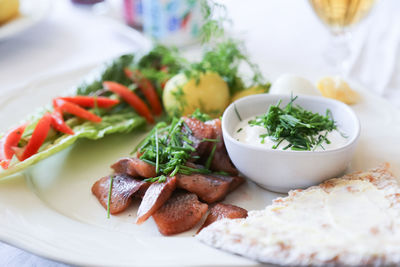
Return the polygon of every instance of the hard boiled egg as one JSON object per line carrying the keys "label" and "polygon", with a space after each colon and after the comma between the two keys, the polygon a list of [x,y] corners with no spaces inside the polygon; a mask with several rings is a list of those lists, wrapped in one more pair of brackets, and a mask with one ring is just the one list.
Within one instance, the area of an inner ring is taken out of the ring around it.
{"label": "hard boiled egg", "polygon": [[288,74],[284,74],[279,77],[272,85],[270,91],[271,94],[283,94],[304,95],[308,95],[321,96],[321,94],[317,88],[308,80],[302,77],[296,75]]}

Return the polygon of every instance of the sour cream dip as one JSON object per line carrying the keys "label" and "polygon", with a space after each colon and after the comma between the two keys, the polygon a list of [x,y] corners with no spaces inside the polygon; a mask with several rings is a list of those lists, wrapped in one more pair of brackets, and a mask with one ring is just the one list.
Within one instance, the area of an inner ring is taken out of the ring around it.
{"label": "sour cream dip", "polygon": [[[243,143],[265,148],[268,149],[273,149],[272,147],[278,143],[276,142],[269,137],[265,137],[263,144],[262,142],[262,138],[259,136],[267,133],[267,129],[263,127],[256,125],[249,125],[249,120],[253,120],[257,117],[254,116],[241,121],[237,126],[232,136],[238,141]],[[321,151],[332,150],[344,146],[348,141],[337,129],[327,133],[327,139],[332,143],[328,144],[326,142],[322,143],[322,146],[318,146],[312,149],[312,151]],[[286,140],[283,140],[276,149],[278,150],[282,150],[290,143]],[[325,134],[325,132],[321,132],[321,134]],[[292,151],[289,147],[288,151]]]}

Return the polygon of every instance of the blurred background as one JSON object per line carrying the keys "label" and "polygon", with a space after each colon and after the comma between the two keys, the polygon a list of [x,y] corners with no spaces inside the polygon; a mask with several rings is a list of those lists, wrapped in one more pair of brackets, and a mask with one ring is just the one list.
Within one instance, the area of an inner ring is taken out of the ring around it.
{"label": "blurred background", "polygon": [[[189,57],[195,57],[201,47],[196,37],[201,21],[199,1],[159,0],[57,0],[19,0],[19,15],[9,18],[4,14],[6,10],[13,8],[17,0],[0,0],[0,97],[21,86],[49,77],[84,67],[93,67],[120,54],[149,49],[154,38],[166,44],[176,45]],[[348,0],[338,1],[360,6],[364,9],[347,9],[352,15],[341,21],[324,9],[325,1],[291,0],[249,0],[245,1],[221,0],[216,2],[226,6],[227,13],[232,22],[228,29],[231,35],[244,41],[248,53],[254,62],[260,65],[262,72],[272,82],[282,73],[292,73],[306,77],[315,83],[320,78],[325,76],[340,75],[357,87],[383,97],[400,108],[400,1],[394,0]],[[0,266],[57,266],[61,264],[45,260],[0,242]]]}
{"label": "blurred background", "polygon": [[[141,28],[147,23],[147,32],[160,35],[157,23],[162,24],[162,18],[151,19],[151,14],[147,14],[147,22],[142,21],[143,17],[144,5],[136,0],[107,0],[103,1],[87,0],[61,0],[57,1],[43,0],[21,0],[22,16],[28,17],[21,23],[11,22],[0,25],[0,94],[15,87],[18,83],[30,81],[44,75],[73,69],[83,65],[95,64],[124,53],[133,51],[146,46],[139,32],[131,29],[128,24]],[[331,33],[316,15],[308,0],[254,0],[242,1],[224,0],[219,2],[224,4],[232,21],[231,34],[243,39],[253,60],[260,65],[263,73],[273,81],[280,73],[293,73],[303,75],[312,80],[328,75],[333,75],[337,71],[325,59],[327,48],[332,40]],[[400,39],[400,2],[392,0],[377,0],[372,2],[371,12],[351,29],[352,38],[349,42],[351,52],[347,60],[346,74],[349,79],[362,84],[366,89],[385,97],[400,106],[400,83],[399,79],[400,57],[399,53]],[[189,51],[194,41],[189,37],[176,35],[169,39],[162,37],[165,42],[175,44]],[[149,3],[159,2],[163,3],[180,1],[149,1],[142,1]],[[154,14],[161,11],[148,4]],[[96,4],[80,4],[76,2],[91,2]]]}

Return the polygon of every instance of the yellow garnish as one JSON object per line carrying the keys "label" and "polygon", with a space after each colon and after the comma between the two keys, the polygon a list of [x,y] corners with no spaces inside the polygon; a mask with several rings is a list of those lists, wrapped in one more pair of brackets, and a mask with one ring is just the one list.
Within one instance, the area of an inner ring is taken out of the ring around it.
{"label": "yellow garnish", "polygon": [[18,15],[19,9],[19,1],[17,0],[0,0],[0,24],[1,24],[13,18]]}
{"label": "yellow garnish", "polygon": [[323,96],[326,97],[335,99],[350,105],[355,104],[359,101],[360,97],[358,93],[350,88],[350,86],[345,81],[340,78],[336,77],[324,77],[317,83],[317,87],[320,91]]}

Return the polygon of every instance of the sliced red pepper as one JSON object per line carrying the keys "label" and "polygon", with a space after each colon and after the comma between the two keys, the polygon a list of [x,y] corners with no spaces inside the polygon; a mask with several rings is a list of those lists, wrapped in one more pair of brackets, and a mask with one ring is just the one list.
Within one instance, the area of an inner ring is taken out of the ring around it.
{"label": "sliced red pepper", "polygon": [[106,97],[102,97],[82,96],[75,96],[73,97],[60,97],[58,98],[78,105],[80,105],[78,106],[93,108],[97,106],[97,107],[102,108],[109,108],[119,103],[119,99],[111,99]]}
{"label": "sliced red pepper", "polygon": [[15,153],[13,149],[13,147],[17,146],[20,140],[25,129],[27,124],[26,123],[24,124],[16,127],[7,132],[0,140],[0,166],[4,168],[5,169],[7,169],[10,162]]}
{"label": "sliced red pepper", "polygon": [[59,108],[62,112],[66,112],[87,120],[95,122],[101,122],[102,119],[98,116],[88,111],[73,103],[64,100],[59,98],[55,98],[53,101],[53,104],[55,108]]}
{"label": "sliced red pepper", "polygon": [[125,67],[124,71],[127,77],[129,78],[137,84],[139,88],[142,92],[150,105],[153,113],[156,115],[161,115],[162,111],[162,106],[156,90],[150,81],[141,74],[140,71],[136,70],[131,70]]}
{"label": "sliced red pepper", "polygon": [[135,93],[131,91],[125,86],[116,82],[110,81],[106,81],[102,83],[104,84],[103,85],[106,89],[111,91],[115,93],[125,100],[126,102],[138,112],[138,114],[146,118],[146,120],[150,123],[154,123],[154,119],[149,109],[143,100],[138,97]]}
{"label": "sliced red pepper", "polygon": [[22,161],[28,158],[37,153],[40,147],[41,147],[45,140],[50,129],[51,121],[51,117],[49,113],[45,113],[42,118],[38,121],[37,125],[36,125],[31,137],[28,142],[28,143],[25,148],[20,159]]}
{"label": "sliced red pepper", "polygon": [[63,118],[62,113],[59,107],[55,107],[53,113],[49,114],[51,115],[51,126],[56,130],[63,133],[73,135],[74,133],[72,129],[66,124]]}

